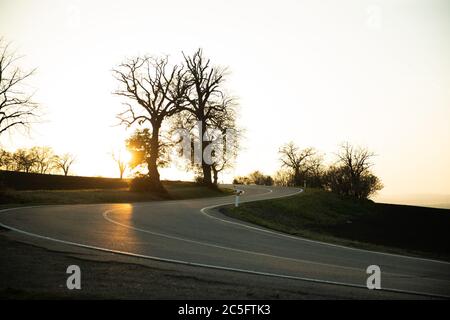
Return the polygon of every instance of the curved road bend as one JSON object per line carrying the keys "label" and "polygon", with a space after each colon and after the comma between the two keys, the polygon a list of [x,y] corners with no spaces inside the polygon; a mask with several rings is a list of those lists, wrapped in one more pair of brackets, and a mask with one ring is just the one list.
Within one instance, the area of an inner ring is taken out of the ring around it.
{"label": "curved road bend", "polygon": [[[321,282],[327,282],[365,288],[367,278],[366,269],[369,265],[378,265],[381,269],[381,285],[383,289],[403,292],[450,297],[450,263],[440,261],[385,254],[355,249],[312,241],[275,232],[223,216],[213,207],[234,202],[234,196],[227,197],[125,204],[71,205],[46,206],[0,210],[0,225],[33,237],[45,237],[49,240],[80,246],[84,246],[175,262],[281,277]],[[302,191],[294,188],[242,186],[246,193],[240,198],[242,202],[289,196]]]}

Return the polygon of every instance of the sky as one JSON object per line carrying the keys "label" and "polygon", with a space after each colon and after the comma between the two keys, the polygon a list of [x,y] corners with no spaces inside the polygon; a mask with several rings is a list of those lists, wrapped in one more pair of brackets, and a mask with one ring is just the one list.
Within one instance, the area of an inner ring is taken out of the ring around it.
{"label": "sky", "polygon": [[[109,153],[123,146],[123,141],[131,132],[118,125],[116,114],[122,110],[121,99],[111,94],[118,86],[110,70],[126,57],[146,54],[157,55],[168,54],[174,62],[181,61],[181,51],[189,53],[201,47],[214,64],[228,67],[227,90],[239,99],[239,125],[245,129],[245,138],[236,166],[224,179],[258,169],[272,175],[280,166],[278,148],[291,140],[302,148],[312,146],[326,154],[326,160],[331,163],[339,145],[344,142],[364,146],[376,153],[373,169],[385,186],[378,196],[393,198],[408,194],[450,195],[450,2],[445,0],[327,1],[280,0],[276,1],[207,0],[175,1],[116,1],[0,0],[0,35],[22,55],[21,68],[37,68],[36,75],[28,82],[45,113],[41,122],[34,125],[29,133],[14,133],[0,137],[0,144],[9,150],[37,145],[51,145],[58,153],[71,152],[77,155],[74,172],[81,175],[110,176],[119,174]],[[182,179],[188,176],[179,171],[163,169],[162,178]]]}

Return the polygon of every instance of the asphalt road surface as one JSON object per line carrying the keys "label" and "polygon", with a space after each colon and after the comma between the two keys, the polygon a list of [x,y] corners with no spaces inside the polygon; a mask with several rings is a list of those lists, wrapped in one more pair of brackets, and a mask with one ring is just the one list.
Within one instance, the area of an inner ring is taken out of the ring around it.
{"label": "asphalt road surface", "polygon": [[[234,203],[234,196],[227,197],[125,204],[72,205],[41,206],[0,210],[0,225],[33,239],[48,241],[151,259],[203,267],[256,274],[265,277],[279,277],[296,281],[308,281],[312,283],[329,283],[337,286],[355,287],[355,291],[366,287],[368,265],[378,265],[381,270],[381,284],[382,290],[450,298],[450,263],[440,261],[373,252],[318,242],[278,233],[224,216],[217,211],[217,206]],[[241,186],[245,193],[240,197],[242,202],[289,196],[302,191],[294,188]]]}

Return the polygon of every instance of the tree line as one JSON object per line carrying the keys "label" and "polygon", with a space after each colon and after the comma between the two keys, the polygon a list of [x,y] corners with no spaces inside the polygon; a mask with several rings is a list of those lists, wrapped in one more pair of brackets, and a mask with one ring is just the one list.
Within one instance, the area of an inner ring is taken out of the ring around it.
{"label": "tree line", "polygon": [[258,171],[253,172],[247,176],[234,178],[233,183],[240,184],[250,184],[271,185],[303,187],[305,186],[324,189],[338,194],[344,196],[360,199],[365,199],[382,189],[383,185],[378,177],[374,175],[370,168],[373,166],[372,158],[376,155],[366,148],[353,146],[348,143],[342,144],[336,154],[334,163],[330,165],[325,165],[323,154],[321,154],[315,149],[310,147],[301,149],[292,142],[282,145],[279,151],[281,167],[275,174],[273,178]]}
{"label": "tree line", "polygon": [[61,172],[66,176],[68,175],[71,167],[75,160],[75,156],[70,153],[66,153],[59,155],[54,153],[52,148],[43,146],[45,147],[20,148],[13,152],[9,152],[0,148],[0,169],[11,171],[20,171],[30,173],[48,174]]}

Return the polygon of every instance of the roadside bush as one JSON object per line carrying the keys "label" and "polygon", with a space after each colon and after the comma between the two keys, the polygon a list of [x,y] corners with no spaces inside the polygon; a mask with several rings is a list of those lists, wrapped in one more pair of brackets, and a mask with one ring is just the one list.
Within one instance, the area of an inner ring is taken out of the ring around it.
{"label": "roadside bush", "polygon": [[240,184],[247,185],[251,184],[262,185],[271,185],[275,184],[273,178],[269,175],[265,175],[259,171],[255,171],[253,172],[247,176],[239,176],[234,178],[233,180],[233,184]]}
{"label": "roadside bush", "polygon": [[328,170],[325,176],[325,189],[343,196],[353,197],[359,199],[367,199],[367,198],[383,188],[383,186],[379,178],[374,175],[370,172],[365,172],[358,176],[352,176],[348,169],[343,166],[337,167],[332,165]]}
{"label": "roadside bush", "polygon": [[204,180],[202,176],[200,175],[196,175],[194,178],[194,182],[198,184],[203,184]]}
{"label": "roadside bush", "polygon": [[148,177],[140,176],[132,179],[130,183],[130,191],[137,192],[147,192],[151,190],[151,183]]}
{"label": "roadside bush", "polygon": [[129,190],[133,192],[150,192],[155,194],[164,195],[168,195],[168,194],[167,190],[163,188],[161,189],[159,184],[156,184],[152,182],[148,176],[140,176],[133,178],[130,183],[130,187]]}

